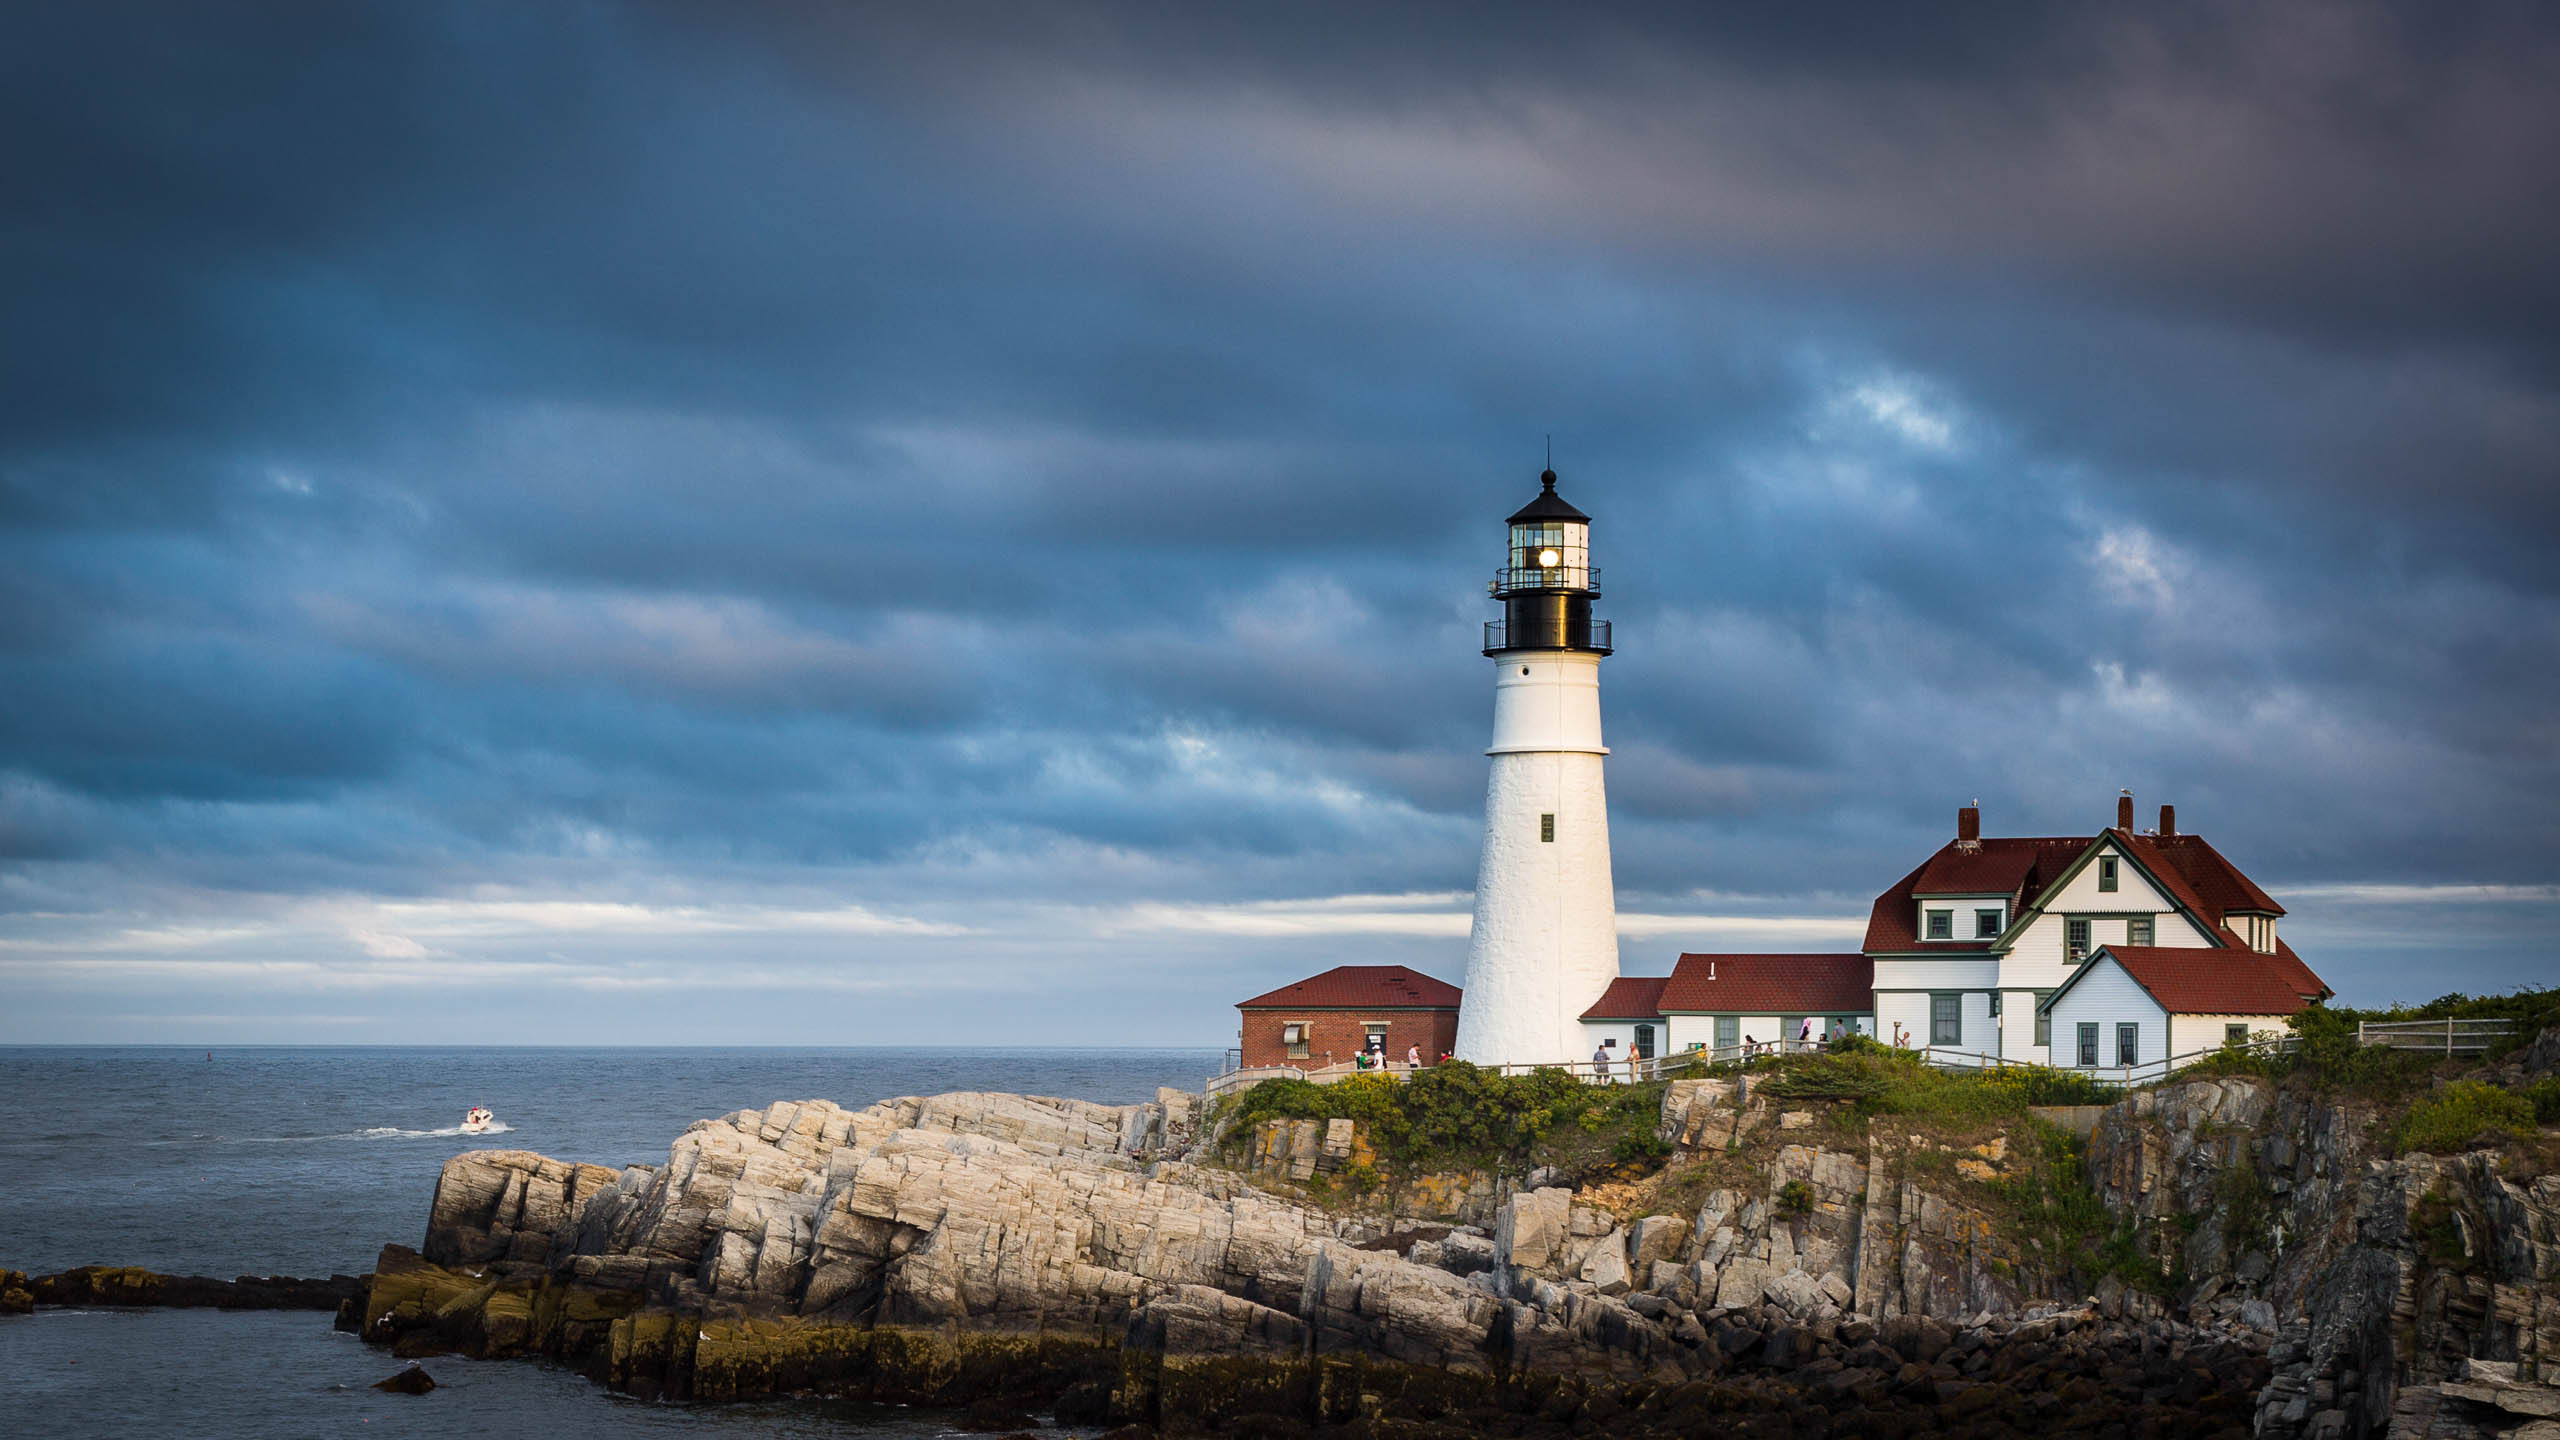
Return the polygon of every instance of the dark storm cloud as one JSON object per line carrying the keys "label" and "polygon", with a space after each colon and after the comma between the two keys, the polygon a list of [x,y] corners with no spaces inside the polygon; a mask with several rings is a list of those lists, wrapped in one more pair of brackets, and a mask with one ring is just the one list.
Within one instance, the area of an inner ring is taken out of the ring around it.
{"label": "dark storm cloud", "polygon": [[[1595,514],[1623,651],[1609,666],[1618,878],[1629,905],[1856,911],[1979,796],[2003,831],[2088,831],[2120,784],[2168,800],[2274,887],[2375,885],[2522,885],[2445,933],[2527,936],[2560,845],[2559,336],[2556,26],[2536,7],[1997,5],[1557,14],[1520,8],[377,6],[23,8],[0,21],[0,122],[16,152],[0,228],[0,902],[30,937],[54,916],[164,916],[172,947],[220,946],[194,918],[286,905],[277,944],[406,966],[435,951],[328,897],[481,905],[498,892],[706,903],[1073,906],[966,942],[1033,968],[1149,905],[1465,889],[1482,780],[1481,582],[1551,431],[1569,494]],[[2406,929],[2310,919],[2345,970],[2416,952]],[[485,922],[538,969],[554,913],[509,911]],[[1216,938],[1160,954],[1221,995]]]}

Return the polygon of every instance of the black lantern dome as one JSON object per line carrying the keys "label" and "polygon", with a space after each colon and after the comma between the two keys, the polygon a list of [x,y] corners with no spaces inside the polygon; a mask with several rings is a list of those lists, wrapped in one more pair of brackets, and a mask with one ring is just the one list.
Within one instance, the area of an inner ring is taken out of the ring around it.
{"label": "black lantern dome", "polygon": [[1600,572],[1589,564],[1589,517],[1557,494],[1557,476],[1551,468],[1542,473],[1540,494],[1509,517],[1509,554],[1489,587],[1489,594],[1504,603],[1504,619],[1486,624],[1484,651],[1488,656],[1516,650],[1565,650],[1607,655],[1612,650],[1609,621],[1592,619],[1589,602],[1600,594]]}

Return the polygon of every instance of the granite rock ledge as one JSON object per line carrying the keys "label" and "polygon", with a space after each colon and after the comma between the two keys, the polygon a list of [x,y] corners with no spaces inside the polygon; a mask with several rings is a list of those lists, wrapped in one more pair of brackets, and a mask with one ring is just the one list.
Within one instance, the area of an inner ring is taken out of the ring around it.
{"label": "granite rock ledge", "polygon": [[[976,1092],[892,1101],[858,1111],[808,1100],[697,1123],[675,1141],[665,1165],[610,1171],[512,1150],[463,1154],[446,1165],[421,1251],[388,1246],[367,1292],[340,1321],[397,1354],[551,1355],[631,1394],[700,1402],[802,1392],[954,1404],[1001,1398],[1173,1431],[1347,1423],[1380,1435],[1559,1432],[1596,1422],[1626,1433],[1908,1434],[1944,1430],[2244,1434],[2268,1369],[2263,1338],[2084,1304],[2023,1306],[2006,1315],[1853,1314],[1851,1285],[1784,1268],[1747,1286],[1738,1254],[1707,1284],[1700,1247],[1735,1245],[1736,1215],[1638,1224],[1603,1236],[1562,1190],[1513,1194],[1489,1237],[1463,1226],[1391,1231],[1383,1220],[1335,1215],[1256,1188],[1243,1176],[1183,1158],[1192,1122],[1187,1096],[1131,1107]],[[1622,1271],[1640,1267],[1652,1289],[1632,1289]]]}

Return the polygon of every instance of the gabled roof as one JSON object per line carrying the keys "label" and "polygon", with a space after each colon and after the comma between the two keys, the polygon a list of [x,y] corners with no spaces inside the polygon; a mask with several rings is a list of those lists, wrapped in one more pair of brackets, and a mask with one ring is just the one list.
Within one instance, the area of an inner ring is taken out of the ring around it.
{"label": "gabled roof", "polygon": [[2171,875],[2183,882],[2196,908],[2217,926],[2232,911],[2256,911],[2283,915],[2284,909],[2199,836],[2185,834],[2165,835],[2138,835],[2120,830],[2110,832],[2154,874]]}
{"label": "gabled roof", "polygon": [[1925,894],[2006,894],[2024,909],[2093,843],[2086,837],[1981,838],[1974,849],[1961,848],[1966,843],[1952,840],[1875,901],[1862,949],[1869,953],[1924,950],[1933,955],[1989,951],[1992,940],[1921,941],[1917,928],[1917,901]]}
{"label": "gabled roof", "polygon": [[1914,878],[1909,892],[1913,896],[2014,896],[2036,868],[2047,841],[1994,840],[1977,842],[1971,849],[1953,841],[1926,862]]}
{"label": "gabled roof", "polygon": [[1457,987],[1399,965],[1344,965],[1240,1003],[1236,1008],[1328,1009],[1337,1008],[1455,1008],[1461,1004],[1462,991]]}
{"label": "gabled roof", "polygon": [[1912,951],[1945,954],[1988,951],[1992,941],[1922,941],[1917,932],[1918,902],[1928,896],[2011,894],[2017,920],[2101,843],[2110,843],[2129,858],[2176,904],[2193,914],[2225,947],[2246,947],[2225,923],[2229,913],[2252,911],[2281,915],[2284,909],[2199,836],[2141,834],[2113,827],[2093,837],[1986,837],[1976,842],[1950,841],[1911,874],[1876,899],[1863,948],[1869,953]]}
{"label": "gabled roof", "polygon": [[1670,977],[1620,977],[1613,980],[1596,1002],[1582,1013],[1582,1020],[1650,1020],[1661,1018],[1660,998]]}
{"label": "gabled roof", "polygon": [[1873,1012],[1874,964],[1863,954],[1682,954],[1659,998],[1663,1013],[1734,1013],[1758,1015],[1864,1014]]}
{"label": "gabled roof", "polygon": [[2247,950],[2102,945],[2041,1007],[2046,1010],[2109,958],[2171,1014],[2292,1015],[2328,992],[2290,953],[2268,954]]}

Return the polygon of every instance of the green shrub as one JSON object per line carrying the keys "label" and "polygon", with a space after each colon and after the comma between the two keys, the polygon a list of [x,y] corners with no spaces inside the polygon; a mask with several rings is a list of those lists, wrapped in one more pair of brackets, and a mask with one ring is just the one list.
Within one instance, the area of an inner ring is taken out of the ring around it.
{"label": "green shrub", "polygon": [[2496,1145],[2511,1139],[2530,1137],[2535,1127],[2536,1104],[2522,1095],[2477,1081],[2461,1081],[2447,1086],[2419,1102],[2400,1123],[2393,1139],[2402,1152],[2456,1153],[2485,1144]]}
{"label": "green shrub", "polygon": [[2543,1125],[2560,1124],[2560,1075],[2553,1075],[2536,1082],[2522,1093],[2533,1107],[2536,1121]]}
{"label": "green shrub", "polygon": [[1799,1218],[1811,1214],[1815,1203],[1814,1193],[1807,1182],[1800,1180],[1791,1180],[1781,1186],[1776,1198],[1776,1210],[1782,1215],[1794,1218]]}
{"label": "green shrub", "polygon": [[1594,1086],[1553,1068],[1510,1076],[1455,1060],[1418,1071],[1401,1081],[1387,1074],[1352,1075],[1327,1086],[1286,1079],[1265,1081],[1242,1094],[1225,1117],[1225,1134],[1231,1145],[1255,1124],[1268,1119],[1353,1119],[1366,1125],[1371,1143],[1388,1163],[1456,1162],[1489,1165],[1523,1162],[1566,1128],[1596,1137],[1616,1128],[1628,1131],[1621,1144],[1643,1136],[1622,1159],[1643,1160],[1659,1112],[1663,1084]]}
{"label": "green shrub", "polygon": [[1612,1159],[1615,1164],[1648,1167],[1657,1165],[1668,1158],[1672,1150],[1672,1145],[1650,1129],[1620,1136],[1612,1148]]}

